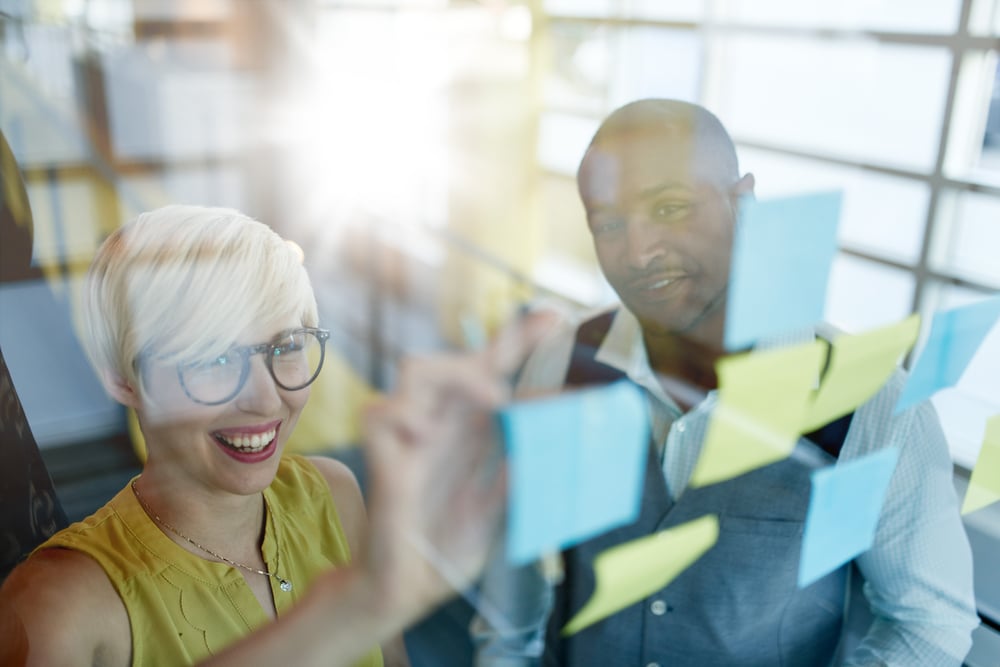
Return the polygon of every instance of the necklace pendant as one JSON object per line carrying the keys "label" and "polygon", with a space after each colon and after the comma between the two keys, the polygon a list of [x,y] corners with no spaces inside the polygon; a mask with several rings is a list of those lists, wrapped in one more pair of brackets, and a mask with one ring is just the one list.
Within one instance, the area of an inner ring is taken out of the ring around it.
{"label": "necklace pendant", "polygon": [[293,586],[291,582],[285,579],[279,579],[279,588],[284,592],[289,592],[292,590]]}

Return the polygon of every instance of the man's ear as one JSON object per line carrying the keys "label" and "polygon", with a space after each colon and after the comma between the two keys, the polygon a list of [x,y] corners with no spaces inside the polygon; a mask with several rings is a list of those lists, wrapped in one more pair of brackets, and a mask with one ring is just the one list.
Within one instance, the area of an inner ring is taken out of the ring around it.
{"label": "man's ear", "polygon": [[122,377],[110,370],[106,370],[102,372],[102,382],[108,394],[115,400],[123,405],[134,409],[141,406],[141,402],[137,390]]}
{"label": "man's ear", "polygon": [[748,172],[733,185],[732,194],[738,197],[746,195],[752,197],[754,196],[755,178],[752,173]]}

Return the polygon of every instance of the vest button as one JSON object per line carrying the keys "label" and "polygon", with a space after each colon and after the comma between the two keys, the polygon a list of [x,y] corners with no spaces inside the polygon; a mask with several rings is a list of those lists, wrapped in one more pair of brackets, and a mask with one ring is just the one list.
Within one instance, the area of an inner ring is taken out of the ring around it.
{"label": "vest button", "polygon": [[659,663],[655,662],[651,662],[647,664],[646,667],[661,667]]}
{"label": "vest button", "polygon": [[680,433],[684,433],[686,430],[686,424],[683,422],[677,422],[676,425],[676,430]]}
{"label": "vest button", "polygon": [[650,606],[650,610],[653,615],[660,616],[664,615],[667,610],[667,604],[662,600],[658,599],[651,602]]}

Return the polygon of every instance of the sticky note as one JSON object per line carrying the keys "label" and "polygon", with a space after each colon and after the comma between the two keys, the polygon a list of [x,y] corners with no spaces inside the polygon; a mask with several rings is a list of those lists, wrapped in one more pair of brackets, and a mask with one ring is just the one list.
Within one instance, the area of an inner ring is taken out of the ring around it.
{"label": "sticky note", "polygon": [[554,397],[516,403],[500,412],[499,419],[506,443],[509,475],[507,557],[514,565],[526,563],[549,551],[564,548],[618,526],[634,521],[638,515],[649,445],[649,419],[645,398],[641,390],[629,382],[621,381],[610,385],[573,392]]}
{"label": "sticky note", "polygon": [[561,631],[564,636],[572,635],[666,586],[717,542],[719,531],[718,518],[714,515],[707,515],[676,527],[608,549],[595,557],[594,566],[596,583],[594,594]]}
{"label": "sticky note", "polygon": [[914,366],[895,409],[898,413],[930,397],[939,390],[955,385],[987,334],[1000,317],[1000,295],[969,305],[937,313],[933,319],[928,340]]}
{"label": "sticky note", "polygon": [[996,415],[987,421],[984,440],[971,476],[962,507],[961,513],[966,514],[975,511],[1000,500],[1000,415]]}
{"label": "sticky note", "polygon": [[716,483],[785,458],[792,452],[801,432],[806,409],[816,383],[825,354],[825,345],[817,340],[806,344],[762,352],[747,353],[723,358],[717,363],[716,370],[719,380],[718,402],[713,411],[700,455],[689,484],[695,487]]}
{"label": "sticky note", "polygon": [[810,432],[852,411],[877,392],[884,384],[895,369],[903,356],[915,343],[919,330],[920,316],[915,314],[900,322],[858,335],[842,336],[833,341],[830,351],[829,363],[821,385],[808,408],[803,431]]}
{"label": "sticky note", "polygon": [[741,203],[739,220],[734,236],[724,338],[726,350],[746,349],[762,338],[811,327],[822,320],[829,275],[837,245],[836,238],[843,196],[838,191],[764,201],[745,200]]}
{"label": "sticky note", "polygon": [[861,458],[814,471],[811,476],[811,494],[804,531],[798,577],[798,587],[804,587],[869,549],[873,541],[884,498],[898,458],[898,449],[891,446]]}

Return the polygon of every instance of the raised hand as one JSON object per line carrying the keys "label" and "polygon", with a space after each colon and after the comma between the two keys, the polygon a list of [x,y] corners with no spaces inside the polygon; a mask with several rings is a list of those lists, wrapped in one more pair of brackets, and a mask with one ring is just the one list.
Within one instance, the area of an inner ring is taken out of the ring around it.
{"label": "raised hand", "polygon": [[402,366],[396,391],[367,411],[367,455],[371,479],[369,540],[363,560],[387,609],[408,610],[416,614],[438,603],[475,579],[482,569],[491,546],[501,529],[506,486],[505,466],[494,418],[495,409],[510,399],[509,378],[553,323],[552,315],[537,314],[521,319],[502,331],[486,350],[474,354],[437,356],[407,360]]}

